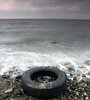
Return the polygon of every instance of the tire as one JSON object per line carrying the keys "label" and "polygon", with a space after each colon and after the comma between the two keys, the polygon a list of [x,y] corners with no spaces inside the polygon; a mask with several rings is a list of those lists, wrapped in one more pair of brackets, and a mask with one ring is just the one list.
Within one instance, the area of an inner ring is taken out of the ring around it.
{"label": "tire", "polygon": [[[62,71],[55,67],[35,67],[37,68],[33,68],[25,72],[22,76],[21,83],[24,93],[26,93],[26,94],[36,98],[46,99],[55,97],[61,95],[59,94],[65,91],[67,78],[66,74]],[[36,82],[32,79],[32,75],[34,75],[34,77],[36,77],[34,73],[42,73],[40,72],[46,73],[52,75],[50,74],[55,75],[57,76],[54,76],[58,78],[54,80],[54,81],[46,83],[42,83]]]}

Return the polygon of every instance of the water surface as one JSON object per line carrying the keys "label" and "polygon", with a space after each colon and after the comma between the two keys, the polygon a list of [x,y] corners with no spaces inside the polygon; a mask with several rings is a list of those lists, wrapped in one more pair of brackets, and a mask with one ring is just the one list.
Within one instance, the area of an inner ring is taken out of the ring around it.
{"label": "water surface", "polygon": [[[85,61],[90,60],[90,20],[43,20],[19,19],[4,19],[0,20],[0,65],[1,74],[8,71],[8,70],[12,69],[13,65],[20,73],[24,70],[26,70],[30,67],[39,66],[57,66],[61,69],[65,70],[67,73],[67,66],[65,66],[65,63],[70,63],[73,67],[75,70],[75,72],[87,74],[88,71],[90,71],[90,66],[85,63]],[[85,67],[83,71],[81,68],[81,66]]]}

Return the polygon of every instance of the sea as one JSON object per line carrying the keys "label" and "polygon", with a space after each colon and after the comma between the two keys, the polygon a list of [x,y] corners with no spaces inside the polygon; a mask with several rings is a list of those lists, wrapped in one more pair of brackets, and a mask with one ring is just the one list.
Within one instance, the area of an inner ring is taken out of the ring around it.
{"label": "sea", "polygon": [[81,75],[85,74],[87,78],[90,78],[90,20],[70,19],[0,19],[0,75],[7,74],[11,74],[12,77],[15,77],[16,75],[21,74],[25,71],[33,67],[40,67],[38,66],[45,67],[49,66],[52,67],[57,67],[66,72],[67,75],[69,76],[70,73],[77,73]]}

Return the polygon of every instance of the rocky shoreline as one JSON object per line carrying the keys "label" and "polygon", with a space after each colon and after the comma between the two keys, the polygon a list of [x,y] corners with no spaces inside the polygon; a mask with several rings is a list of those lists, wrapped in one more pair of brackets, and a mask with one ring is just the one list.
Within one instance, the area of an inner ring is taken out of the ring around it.
{"label": "rocky shoreline", "polygon": [[[72,76],[72,79],[70,79],[68,77],[66,91],[60,95],[60,96],[56,98],[50,99],[48,100],[90,100],[90,80],[85,80],[85,76],[79,78],[79,80],[77,79],[77,75]],[[0,100],[38,100],[40,99],[32,98],[31,96],[27,96],[26,93],[25,95],[21,87],[21,77],[20,75],[15,78],[10,78],[9,76],[3,75],[1,76],[0,77]]]}

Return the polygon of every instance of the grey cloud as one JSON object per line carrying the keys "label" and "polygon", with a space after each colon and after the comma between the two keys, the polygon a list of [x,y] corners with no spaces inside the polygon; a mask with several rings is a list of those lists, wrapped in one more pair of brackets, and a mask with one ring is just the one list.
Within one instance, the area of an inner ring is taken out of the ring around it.
{"label": "grey cloud", "polygon": [[32,3],[33,6],[44,7],[45,5],[45,7],[49,6],[50,7],[63,6],[71,6],[76,4],[80,4],[86,7],[88,3],[89,6],[90,4],[90,0],[12,0],[18,3]]}
{"label": "grey cloud", "polygon": [[57,9],[63,8],[63,10],[68,10],[69,11],[70,10],[71,12],[71,8],[74,12],[76,8],[77,9],[79,9],[76,11],[89,11],[90,7],[90,0],[14,0],[16,4],[16,6],[19,6],[23,4],[24,5],[23,9],[25,7],[29,9],[31,8],[29,7],[33,7],[34,8],[43,10],[44,9],[48,9],[46,8],[50,9],[59,8]]}
{"label": "grey cloud", "polygon": [[27,17],[32,17],[34,16],[42,18],[44,17],[48,18],[52,17],[50,18],[54,17],[52,18],[64,18],[62,17],[69,18],[77,18],[75,17],[80,18],[78,17],[85,18],[90,18],[90,0],[4,0],[0,0],[1,2],[1,4],[0,5],[2,6],[3,9],[3,6],[1,5],[4,1],[5,2],[8,2],[6,1],[10,2],[12,1],[12,5],[10,9],[9,7],[9,10],[7,10],[8,4],[5,6],[7,6],[5,10],[4,8],[5,11],[1,10],[0,13],[0,17],[1,15],[5,16],[6,13],[6,16],[15,16],[20,17],[18,16]]}

